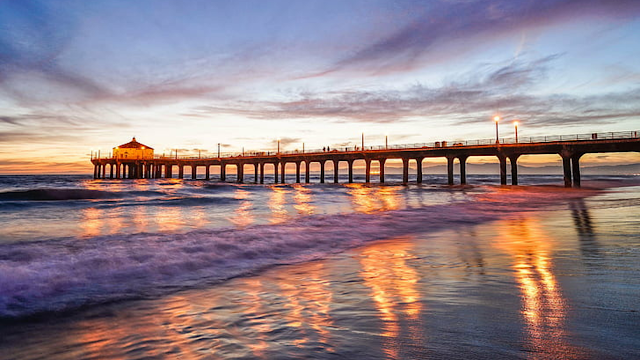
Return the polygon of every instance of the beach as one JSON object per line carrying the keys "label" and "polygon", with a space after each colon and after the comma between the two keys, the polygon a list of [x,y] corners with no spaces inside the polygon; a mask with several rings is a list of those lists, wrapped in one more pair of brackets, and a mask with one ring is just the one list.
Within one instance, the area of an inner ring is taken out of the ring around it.
{"label": "beach", "polygon": [[640,187],[635,177],[585,177],[582,189],[564,189],[554,177],[524,177],[525,186],[495,186],[495,177],[471,177],[472,186],[330,184],[259,186],[196,181],[161,180],[111,181],[80,178],[2,179],[0,218],[7,224],[0,243],[0,357],[4,359],[117,359],[125,358],[240,359],[412,359],[430,358],[509,359],[626,359],[640,357],[638,336],[640,283]]}

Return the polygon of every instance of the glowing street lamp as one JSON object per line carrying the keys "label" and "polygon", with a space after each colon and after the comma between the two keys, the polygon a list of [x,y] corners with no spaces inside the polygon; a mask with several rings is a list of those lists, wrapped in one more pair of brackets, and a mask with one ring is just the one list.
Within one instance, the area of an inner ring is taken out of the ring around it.
{"label": "glowing street lamp", "polygon": [[514,122],[515,134],[515,142],[518,143],[518,128],[519,122],[517,121]]}
{"label": "glowing street lamp", "polygon": [[499,137],[498,128],[498,124],[500,120],[500,118],[499,116],[495,116],[494,118],[496,129],[496,143],[499,143]]}

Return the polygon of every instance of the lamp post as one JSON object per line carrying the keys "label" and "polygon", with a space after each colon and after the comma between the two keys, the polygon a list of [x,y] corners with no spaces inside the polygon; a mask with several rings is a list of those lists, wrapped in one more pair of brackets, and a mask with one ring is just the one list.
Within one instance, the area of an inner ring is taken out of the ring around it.
{"label": "lamp post", "polygon": [[519,122],[517,121],[514,122],[515,134],[515,142],[518,143],[518,128]]}
{"label": "lamp post", "polygon": [[361,139],[361,143],[362,151],[364,151],[364,132],[362,132]]}
{"label": "lamp post", "polygon": [[277,140],[277,154],[281,153],[280,152],[280,143],[281,139],[279,137]]}
{"label": "lamp post", "polygon": [[218,158],[220,158],[220,150],[221,144],[220,143],[216,144],[218,145]]}
{"label": "lamp post", "polygon": [[385,149],[388,149],[388,134],[385,134]]}
{"label": "lamp post", "polygon": [[499,116],[495,116],[494,118],[496,129],[496,143],[499,143],[499,137],[498,128],[498,124],[500,120],[500,118]]}

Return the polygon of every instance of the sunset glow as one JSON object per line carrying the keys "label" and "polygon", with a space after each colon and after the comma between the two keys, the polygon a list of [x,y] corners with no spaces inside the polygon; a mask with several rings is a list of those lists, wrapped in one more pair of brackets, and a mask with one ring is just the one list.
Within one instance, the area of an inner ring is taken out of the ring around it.
{"label": "sunset glow", "polygon": [[[639,108],[640,48],[636,42],[640,28],[640,2],[632,0],[612,1],[470,1],[268,1],[135,1],[9,1],[0,4],[0,174],[41,173],[91,173],[90,154],[99,150],[103,156],[134,136],[155,149],[157,154],[216,154],[219,143],[223,152],[337,148],[360,145],[365,134],[367,146],[494,138],[493,116],[509,122],[516,118],[527,125],[519,133],[521,141],[532,136],[637,130]],[[640,157],[636,154],[590,158],[582,165],[639,163]],[[513,126],[501,126],[500,137],[514,137]],[[538,157],[531,161],[538,167],[550,158]]]}

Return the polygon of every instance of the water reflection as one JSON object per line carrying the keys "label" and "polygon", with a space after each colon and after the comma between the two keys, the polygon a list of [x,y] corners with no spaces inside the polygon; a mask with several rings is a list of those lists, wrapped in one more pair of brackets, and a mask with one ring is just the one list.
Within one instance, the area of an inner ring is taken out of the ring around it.
{"label": "water reflection", "polygon": [[234,215],[230,219],[231,222],[240,227],[246,227],[254,222],[254,217],[251,210],[253,206],[251,201],[249,200],[251,193],[241,188],[237,188],[234,193],[234,198],[239,201],[239,205],[234,211]]}
{"label": "water reflection", "polygon": [[288,216],[288,212],[286,209],[286,196],[289,191],[285,187],[281,186],[271,186],[270,188],[272,191],[268,203],[269,207],[272,212],[272,216],[270,220],[271,223],[280,223],[286,220]]}
{"label": "water reflection", "polygon": [[423,309],[420,293],[416,286],[421,276],[406,261],[415,257],[411,254],[412,244],[408,239],[399,238],[377,244],[363,250],[360,258],[361,268],[361,276],[365,285],[371,289],[371,295],[377,309],[379,318],[382,322],[383,350],[390,359],[399,359],[399,351],[402,341],[409,341],[415,344],[421,342],[423,326],[419,323],[419,317]]}
{"label": "water reflection", "polygon": [[182,213],[181,208],[177,207],[169,206],[159,207],[157,211],[155,219],[156,219],[159,230],[162,231],[170,232],[179,230],[184,224],[183,214]]}
{"label": "water reflection", "polygon": [[402,196],[398,193],[401,187],[380,186],[374,187],[364,184],[353,183],[355,184],[346,185],[348,194],[350,195],[353,207],[356,212],[369,213],[399,209],[402,205]]}
{"label": "water reflection", "polygon": [[92,237],[97,236],[102,234],[102,230],[104,225],[104,211],[96,208],[86,208],[82,210],[82,221],[80,222],[80,226],[82,229],[82,235],[86,237]]}
{"label": "water reflection", "polygon": [[576,349],[566,342],[566,325],[567,305],[553,271],[552,254],[553,239],[545,233],[538,219],[531,217],[520,217],[520,218],[504,221],[497,223],[499,237],[496,240],[497,247],[511,255],[513,261],[511,266],[514,272],[514,276],[519,288],[522,301],[521,313],[526,325],[525,331],[530,351],[545,353],[545,357],[550,355],[556,358],[572,358],[579,357]]}
{"label": "water reflection", "polygon": [[309,343],[316,342],[325,346],[327,351],[332,351],[329,341],[330,333],[329,329],[333,324],[329,311],[333,296],[326,284],[327,275],[322,262],[312,263],[305,267],[304,276],[291,278],[279,278],[277,284],[284,299],[283,303],[287,311],[282,314],[288,325],[298,331],[298,338],[292,343],[296,346],[303,348]]}
{"label": "water reflection", "polygon": [[580,245],[580,251],[585,258],[589,258],[598,257],[600,252],[592,220],[587,206],[584,199],[577,199],[569,203],[573,221],[577,232]]}
{"label": "water reflection", "polygon": [[312,198],[310,189],[298,184],[293,185],[294,194],[293,199],[295,203],[294,206],[298,213],[304,215],[310,215],[314,214],[316,207],[312,203]]}

